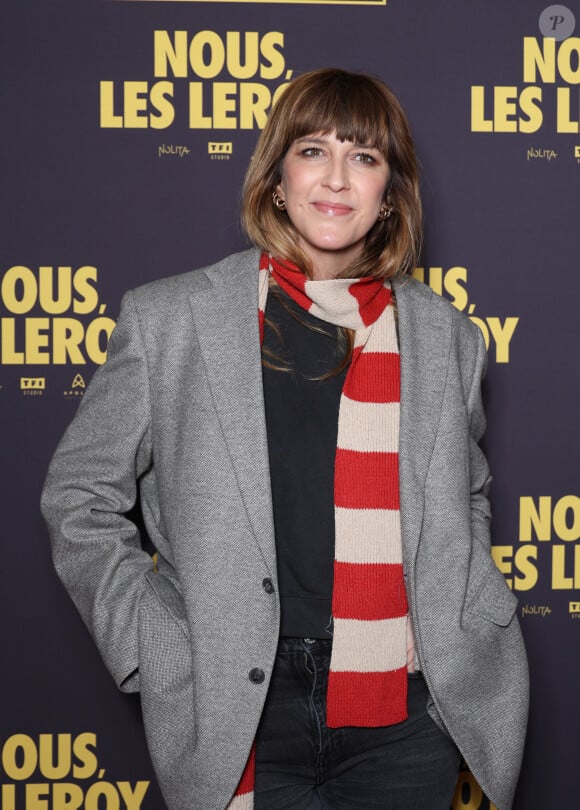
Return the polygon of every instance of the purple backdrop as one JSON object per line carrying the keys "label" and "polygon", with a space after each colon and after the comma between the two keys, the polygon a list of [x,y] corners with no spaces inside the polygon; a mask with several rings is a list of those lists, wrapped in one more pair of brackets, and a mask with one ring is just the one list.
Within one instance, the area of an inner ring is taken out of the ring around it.
{"label": "purple backdrop", "polygon": [[[374,73],[392,85],[410,115],[422,166],[426,222],[424,258],[418,275],[475,319],[489,342],[490,363],[485,392],[489,422],[486,447],[495,477],[493,489],[495,560],[520,598],[520,617],[529,648],[533,706],[516,810],[572,807],[577,795],[574,736],[580,728],[577,677],[580,623],[579,371],[578,340],[580,169],[580,7],[516,0],[507,5],[473,1],[391,0],[385,3],[212,3],[123,0],[6,0],[0,12],[2,114],[0,284],[0,405],[2,409],[2,688],[0,694],[1,809],[163,808],[146,753],[137,701],[116,691],[74,609],[54,575],[37,502],[48,460],[97,364],[102,362],[123,290],[146,281],[199,266],[246,245],[238,223],[240,184],[258,132],[274,95],[292,75],[327,64]],[[468,773],[463,773],[453,809],[489,807]]]}

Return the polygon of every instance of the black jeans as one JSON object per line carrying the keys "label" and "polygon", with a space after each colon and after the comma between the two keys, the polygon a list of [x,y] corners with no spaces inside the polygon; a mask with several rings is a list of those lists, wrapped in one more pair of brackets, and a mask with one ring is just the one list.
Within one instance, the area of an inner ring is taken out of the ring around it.
{"label": "black jeans", "polygon": [[394,726],[375,728],[327,728],[326,723],[326,693],[332,641],[301,639],[281,639],[266,704],[257,735],[255,810],[388,810],[449,810],[459,769],[460,756],[454,743],[439,729],[426,712],[428,693],[423,677],[419,674],[409,675],[408,719]]}

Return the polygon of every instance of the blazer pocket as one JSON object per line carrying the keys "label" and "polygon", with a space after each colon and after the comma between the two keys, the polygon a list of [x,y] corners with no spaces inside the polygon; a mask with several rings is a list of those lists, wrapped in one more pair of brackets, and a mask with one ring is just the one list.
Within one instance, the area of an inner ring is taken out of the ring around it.
{"label": "blazer pocket", "polygon": [[518,605],[518,599],[508,587],[503,576],[493,563],[490,563],[491,567],[485,573],[470,600],[466,603],[464,612],[477,615],[498,626],[505,627],[511,622]]}
{"label": "blazer pocket", "polygon": [[163,574],[148,572],[146,576],[147,585],[139,603],[139,665],[140,687],[142,694],[153,692],[158,693],[170,688],[191,677],[191,650],[183,600],[176,586]]}
{"label": "blazer pocket", "polygon": [[184,780],[188,776],[195,747],[195,727],[192,656],[183,600],[177,586],[164,574],[149,572],[146,577],[147,585],[139,603],[139,678],[141,702],[146,737],[154,768],[163,792],[169,804],[175,785],[176,765],[180,767]]}
{"label": "blazer pocket", "polygon": [[149,586],[158,600],[159,604],[174,620],[177,626],[189,641],[189,632],[187,624],[184,601],[181,593],[176,583],[165,574],[152,571],[148,571],[146,575],[146,579]]}

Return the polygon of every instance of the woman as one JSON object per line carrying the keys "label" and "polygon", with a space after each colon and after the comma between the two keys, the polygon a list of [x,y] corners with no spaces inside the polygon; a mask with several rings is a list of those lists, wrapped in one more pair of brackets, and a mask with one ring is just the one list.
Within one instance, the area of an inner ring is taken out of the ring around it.
{"label": "woman", "polygon": [[[498,810],[510,808],[520,763],[527,715],[527,665],[512,594],[489,556],[488,466],[477,444],[485,427],[479,390],[486,354],[479,330],[446,302],[408,276],[417,259],[421,216],[415,155],[405,115],[389,89],[370,77],[329,69],[304,75],[292,82],[270,115],[251,162],[244,189],[243,223],[256,248],[209,268],[157,282],[126,294],[106,364],[98,370],[52,462],[43,498],[57,568],[121,690],[140,690],[149,749],[169,810],[244,808],[379,808],[448,810],[461,754]],[[127,516],[139,495],[147,531],[159,554],[156,569]]]}

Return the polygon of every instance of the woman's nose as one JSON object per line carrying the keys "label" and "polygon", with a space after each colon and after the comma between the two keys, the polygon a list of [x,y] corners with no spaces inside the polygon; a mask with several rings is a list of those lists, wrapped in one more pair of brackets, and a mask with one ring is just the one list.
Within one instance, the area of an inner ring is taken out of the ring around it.
{"label": "woman's nose", "polygon": [[350,188],[350,183],[348,174],[348,170],[345,164],[342,160],[331,159],[327,164],[325,173],[322,180],[322,184],[335,192]]}

